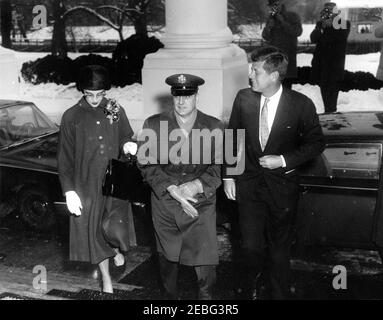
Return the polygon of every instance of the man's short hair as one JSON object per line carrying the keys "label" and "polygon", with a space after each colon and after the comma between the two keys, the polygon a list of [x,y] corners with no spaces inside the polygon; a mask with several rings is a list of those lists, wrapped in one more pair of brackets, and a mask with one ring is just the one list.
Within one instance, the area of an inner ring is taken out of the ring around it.
{"label": "man's short hair", "polygon": [[287,71],[288,63],[288,59],[287,55],[282,52],[281,50],[276,47],[272,46],[266,46],[254,50],[251,54],[251,60],[254,62],[264,62],[264,68],[269,74],[276,71],[279,73],[279,78],[281,82],[285,78]]}

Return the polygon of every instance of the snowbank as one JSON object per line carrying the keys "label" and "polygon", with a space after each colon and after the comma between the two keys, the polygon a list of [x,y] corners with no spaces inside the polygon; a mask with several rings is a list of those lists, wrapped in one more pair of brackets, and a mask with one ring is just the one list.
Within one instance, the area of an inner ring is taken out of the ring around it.
{"label": "snowbank", "polygon": [[[60,122],[62,113],[80,99],[81,95],[76,89],[74,84],[67,85],[45,84],[41,84],[36,86],[22,82],[20,91],[20,95],[16,97],[8,97],[32,101],[57,123]],[[338,102],[338,110],[342,112],[352,111],[373,110],[383,110],[383,90],[379,90],[359,91],[353,90],[348,92],[340,92]],[[109,96],[117,99],[124,108],[132,121],[133,129],[137,130],[140,124],[139,118],[143,109],[142,86],[137,84],[121,88],[112,88],[109,92]],[[379,57],[379,53],[373,53],[364,55],[348,55],[346,59],[346,69],[350,71],[363,71],[375,74],[378,65]],[[293,88],[311,98],[314,102],[318,113],[322,113],[324,109],[319,87],[306,84],[307,85],[294,85]],[[20,69],[23,62],[36,59],[44,56],[48,53],[32,53],[16,52],[16,56]],[[312,57],[312,54],[298,54],[298,66],[310,66]],[[81,55],[81,53],[70,53],[69,56],[75,58]],[[111,56],[111,54],[101,54],[104,56]]]}
{"label": "snowbank", "polygon": [[[117,31],[107,26],[78,26],[67,28],[66,36],[67,40],[86,41],[90,40],[97,41],[106,41],[110,40],[115,41],[119,41],[119,36]],[[239,32],[234,34],[234,40],[243,39],[262,39],[262,28],[265,27],[258,24],[245,24],[238,27]],[[38,41],[51,40],[53,29],[52,27],[47,27],[28,33],[28,39]],[[313,30],[315,26],[314,24],[303,24],[303,33],[298,39],[299,42],[306,42],[310,41],[310,34]],[[133,26],[125,26],[123,29],[124,38],[127,38],[136,33]],[[161,28],[159,31],[153,32],[149,32],[149,35],[161,38],[165,31],[165,28]]]}
{"label": "snowbank", "polygon": [[[339,92],[337,111],[341,112],[360,111],[383,111],[383,90],[371,90],[363,91],[353,90],[346,92]],[[321,95],[319,86],[315,86],[307,84],[305,85],[293,85],[293,89],[298,91],[304,94],[313,100],[316,107],[317,113],[324,113],[324,107]]]}
{"label": "snowbank", "polygon": [[[24,100],[31,101],[33,102],[56,123],[60,123],[62,114],[64,111],[78,102],[82,95],[76,88],[74,83],[67,85],[57,85],[52,83],[36,85],[22,83],[20,93],[18,98]],[[125,110],[130,116],[134,117],[139,114],[143,107],[142,96],[142,86],[139,84],[135,84],[122,88],[112,88],[108,93],[107,97],[114,98],[123,106]]]}
{"label": "snowbank", "polygon": [[[351,72],[363,71],[364,72],[369,72],[374,75],[376,74],[379,63],[380,55],[379,51],[376,53],[372,53],[361,55],[347,55],[346,58],[345,69]],[[313,55],[309,54],[302,53],[297,55],[297,65],[300,67],[307,66],[311,66],[311,62]]]}
{"label": "snowbank", "polygon": [[[74,27],[68,27],[67,29],[66,36],[67,40],[86,41],[90,40],[99,41],[106,41],[110,40],[115,41],[119,41],[119,35],[117,31],[113,29],[108,26],[78,26]],[[38,40],[43,41],[52,39],[53,28],[54,27],[50,26],[28,33],[28,39],[33,40]],[[136,33],[133,26],[124,26],[123,29],[123,35],[125,39]],[[160,38],[164,30],[152,33],[154,32],[149,32],[149,36],[155,36]]]}

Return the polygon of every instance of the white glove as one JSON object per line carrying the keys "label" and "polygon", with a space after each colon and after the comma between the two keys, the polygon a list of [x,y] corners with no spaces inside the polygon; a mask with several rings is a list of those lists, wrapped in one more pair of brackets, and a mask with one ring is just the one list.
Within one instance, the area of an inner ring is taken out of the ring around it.
{"label": "white glove", "polygon": [[81,214],[81,209],[83,208],[79,197],[75,191],[69,191],[65,193],[66,197],[66,202],[68,210],[73,214],[77,216],[80,216]]}
{"label": "white glove", "polygon": [[138,148],[137,144],[133,142],[128,142],[124,144],[123,149],[124,153],[127,154],[136,155]]}

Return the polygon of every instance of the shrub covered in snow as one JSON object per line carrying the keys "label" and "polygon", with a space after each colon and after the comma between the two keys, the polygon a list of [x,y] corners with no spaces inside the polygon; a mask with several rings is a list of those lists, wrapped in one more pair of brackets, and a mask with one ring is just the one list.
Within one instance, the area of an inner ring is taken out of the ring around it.
{"label": "shrub covered in snow", "polygon": [[23,77],[25,81],[34,84],[53,82],[59,84],[68,84],[73,81],[73,63],[70,58],[60,59],[52,55],[47,55],[46,57],[40,58],[35,61],[30,61],[23,64],[21,72]]}
{"label": "shrub covered in snow", "polygon": [[112,64],[112,59],[97,55],[91,54],[89,55],[79,57],[73,60],[68,57],[61,59],[52,55],[48,55],[42,58],[40,58],[34,61],[25,62],[22,66],[21,73],[25,81],[34,84],[49,83],[53,83],[66,85],[76,81],[78,77],[78,73],[85,65],[98,64],[105,66],[111,73],[113,71]]}
{"label": "shrub covered in snow", "polygon": [[122,87],[124,86],[142,82],[141,72],[146,54],[155,52],[164,46],[156,37],[146,37],[137,35],[133,35],[117,45],[112,59],[99,55],[91,54],[79,57],[74,60],[67,58],[63,59],[50,55],[38,59],[34,61],[27,62],[22,65],[21,73],[25,81],[34,84],[47,83],[68,84],[77,80],[79,70],[86,65],[97,64],[104,66],[109,70],[113,85]]}
{"label": "shrub covered in snow", "polygon": [[[376,79],[371,73],[358,71],[356,72],[351,72],[346,70],[344,76],[344,80],[340,84],[340,91],[347,92],[351,90],[358,90],[365,91],[371,89],[377,90],[383,87],[383,82]],[[311,79],[311,67],[305,66],[303,67],[298,67],[298,77],[295,83],[303,85],[307,84],[316,85]]]}
{"label": "shrub covered in snow", "polygon": [[136,34],[118,44],[113,54],[112,60],[113,59],[115,71],[114,74],[114,81],[116,85],[121,87],[135,83],[142,83],[141,71],[143,67],[143,62],[146,55],[157,51],[165,46],[155,37],[148,37]]}

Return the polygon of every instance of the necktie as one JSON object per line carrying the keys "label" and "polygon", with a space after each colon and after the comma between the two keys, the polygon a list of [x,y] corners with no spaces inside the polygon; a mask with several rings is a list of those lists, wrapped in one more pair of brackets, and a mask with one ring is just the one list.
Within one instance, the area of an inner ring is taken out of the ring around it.
{"label": "necktie", "polygon": [[260,139],[262,151],[265,149],[269,136],[268,119],[268,107],[267,105],[270,99],[266,98],[264,103],[262,107],[261,113],[260,126]]}

